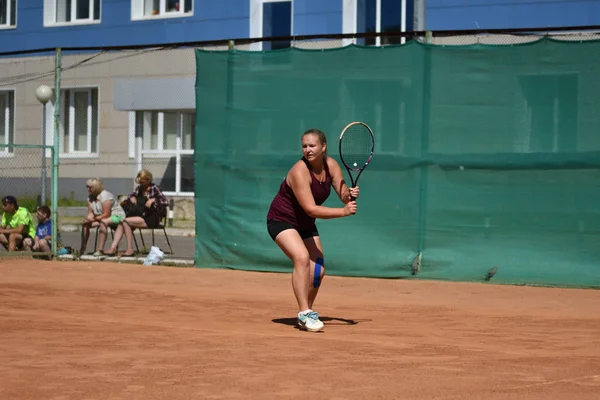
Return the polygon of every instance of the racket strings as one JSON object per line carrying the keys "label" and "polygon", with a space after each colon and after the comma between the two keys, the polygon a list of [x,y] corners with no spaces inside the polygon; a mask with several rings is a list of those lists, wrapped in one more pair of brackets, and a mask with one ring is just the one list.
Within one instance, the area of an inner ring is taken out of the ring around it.
{"label": "racket strings", "polygon": [[340,152],[344,162],[348,168],[355,169],[360,169],[369,159],[373,150],[373,138],[368,128],[363,125],[357,124],[348,128],[342,137],[340,145]]}

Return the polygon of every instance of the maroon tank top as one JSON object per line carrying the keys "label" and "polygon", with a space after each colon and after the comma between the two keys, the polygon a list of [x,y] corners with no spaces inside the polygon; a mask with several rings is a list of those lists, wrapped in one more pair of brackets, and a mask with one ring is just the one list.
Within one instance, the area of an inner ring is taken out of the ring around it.
{"label": "maroon tank top", "polygon": [[[297,200],[293,191],[284,178],[276,195],[271,204],[267,215],[267,219],[277,221],[290,223],[295,228],[299,230],[311,229],[315,223],[315,218],[309,216],[304,210]],[[324,182],[320,182],[315,175],[310,165],[306,159],[302,158],[304,162],[311,174],[311,190],[316,205],[322,205],[329,196],[331,188],[332,180],[326,160],[324,162],[324,167],[326,172],[326,176]]]}

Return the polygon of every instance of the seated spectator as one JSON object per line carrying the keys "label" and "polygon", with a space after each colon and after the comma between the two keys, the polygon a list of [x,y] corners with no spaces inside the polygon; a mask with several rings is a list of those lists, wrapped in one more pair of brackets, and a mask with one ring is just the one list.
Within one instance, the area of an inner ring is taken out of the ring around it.
{"label": "seated spectator", "polygon": [[109,255],[113,255],[116,253],[104,253],[103,249],[107,238],[108,231],[108,227],[116,227],[114,239],[111,248],[116,248],[123,235],[123,227],[121,222],[125,217],[125,212],[112,193],[104,190],[104,186],[101,180],[95,178],[87,181],[87,187],[89,195],[88,200],[88,215],[82,222],[82,229],[80,255],[85,253],[90,234],[91,227],[99,227],[98,247],[94,254],[96,256]]}
{"label": "seated spectator", "polygon": [[[121,256],[134,256],[133,243],[133,230],[137,228],[153,228],[157,227],[165,216],[168,204],[168,200],[157,185],[153,183],[153,176],[147,169],[141,169],[136,176],[136,183],[138,184],[135,189],[129,196],[126,207],[129,212],[122,225],[126,236],[127,248],[125,252]],[[110,249],[116,251],[116,245]]]}
{"label": "seated spectator", "polygon": [[9,251],[15,251],[19,249],[23,249],[23,240],[35,236],[35,228],[29,212],[26,208],[18,206],[17,199],[13,196],[7,196],[2,199],[3,216],[0,225],[0,243]]}
{"label": "seated spectator", "polygon": [[[30,248],[34,251],[47,252],[51,252],[52,246],[52,230],[51,211],[49,207],[45,206],[40,206],[37,210],[37,214],[38,224],[33,238],[28,237],[24,239],[24,247]],[[57,247],[60,247],[60,234],[58,234],[58,238]]]}

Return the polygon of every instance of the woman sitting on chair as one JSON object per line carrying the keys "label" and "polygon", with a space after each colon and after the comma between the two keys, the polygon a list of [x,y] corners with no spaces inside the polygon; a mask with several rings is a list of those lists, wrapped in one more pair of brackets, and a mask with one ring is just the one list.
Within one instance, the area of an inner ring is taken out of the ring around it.
{"label": "woman sitting on chair", "polygon": [[[89,194],[88,201],[88,214],[82,223],[82,229],[80,255],[85,254],[90,233],[91,227],[99,227],[98,247],[94,254],[95,256],[110,255],[114,255],[118,243],[122,236],[122,227],[121,222],[125,217],[125,213],[123,209],[115,198],[113,194],[105,190],[101,180],[96,178],[88,180],[86,186]],[[116,227],[116,232],[110,251],[104,254],[103,250],[106,240],[109,226]]]}
{"label": "woman sitting on chair", "polygon": [[136,176],[136,182],[138,185],[130,195],[128,200],[129,204],[127,216],[124,221],[123,225],[127,243],[127,247],[126,252],[121,256],[134,256],[133,243],[133,230],[137,228],[156,228],[166,215],[166,211],[168,204],[168,200],[164,195],[158,186],[153,183],[153,176],[147,169],[141,169]]}

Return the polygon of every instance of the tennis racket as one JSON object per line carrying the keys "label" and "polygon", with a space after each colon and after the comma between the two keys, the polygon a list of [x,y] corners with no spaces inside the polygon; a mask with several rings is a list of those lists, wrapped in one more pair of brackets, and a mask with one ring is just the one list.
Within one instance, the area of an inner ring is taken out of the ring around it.
{"label": "tennis racket", "polygon": [[[374,136],[370,127],[366,124],[362,122],[352,122],[345,127],[340,135],[339,146],[339,152],[341,160],[347,170],[351,180],[352,188],[356,187],[359,178],[364,170],[371,161],[373,156],[374,144]],[[353,172],[357,176],[353,177]],[[351,196],[353,202],[355,198]]]}

